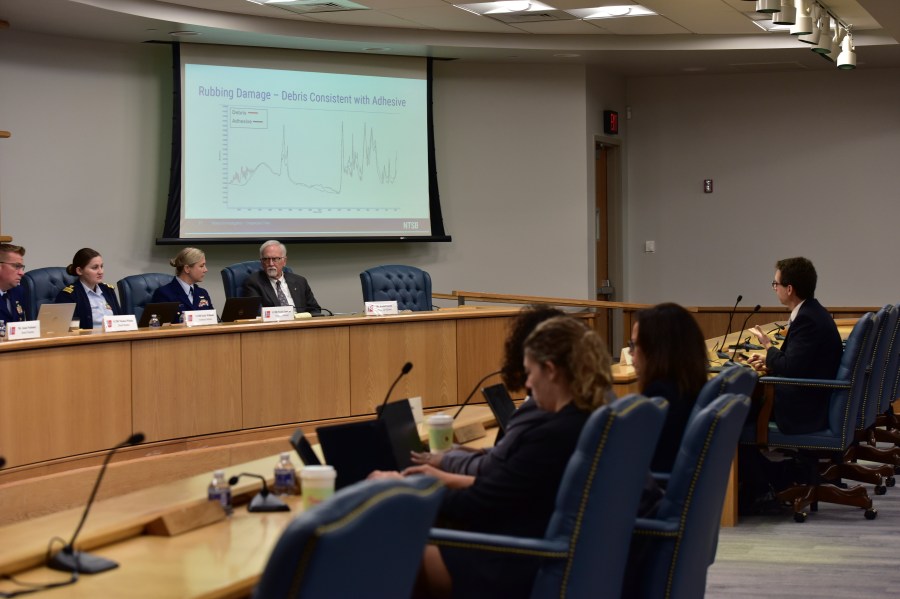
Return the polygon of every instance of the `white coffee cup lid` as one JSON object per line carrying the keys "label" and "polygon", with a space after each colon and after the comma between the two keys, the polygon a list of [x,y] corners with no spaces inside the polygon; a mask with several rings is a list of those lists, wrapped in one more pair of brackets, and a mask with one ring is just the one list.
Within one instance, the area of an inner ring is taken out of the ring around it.
{"label": "white coffee cup lid", "polygon": [[320,479],[334,479],[336,476],[336,472],[332,465],[314,465],[312,466],[305,466],[301,471],[301,477],[305,478]]}
{"label": "white coffee cup lid", "polygon": [[449,415],[445,414],[436,414],[428,417],[427,421],[430,426],[447,426],[452,425],[453,421],[453,417]]}

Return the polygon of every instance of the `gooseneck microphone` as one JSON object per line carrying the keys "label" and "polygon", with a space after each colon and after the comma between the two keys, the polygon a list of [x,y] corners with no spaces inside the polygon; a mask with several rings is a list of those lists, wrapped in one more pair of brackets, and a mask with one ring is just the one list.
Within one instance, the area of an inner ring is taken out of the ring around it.
{"label": "gooseneck microphone", "polygon": [[740,342],[740,337],[743,333],[750,318],[761,310],[761,305],[757,304],[752,311],[745,319],[743,323],[742,328],[738,336],[738,343],[734,344],[734,349],[731,357],[731,361],[733,362],[737,354],[738,349],[742,348],[743,346]]}
{"label": "gooseneck microphone", "polygon": [[86,505],[80,521],[70,541],[48,561],[47,566],[55,570],[93,574],[109,570],[118,567],[117,563],[108,559],[75,550],[74,544],[86,520],[95,499],[96,495],[109,463],[114,453],[122,448],[142,443],[145,438],[144,433],[135,433],[126,440],[110,449],[106,455]]}
{"label": "gooseneck microphone", "polygon": [[384,408],[388,401],[393,390],[400,380],[402,378],[412,370],[413,366],[412,362],[406,362],[401,371],[388,390],[384,399],[377,411],[377,417],[380,418]]}
{"label": "gooseneck microphone", "polygon": [[290,511],[290,508],[280,499],[270,493],[265,477],[254,473],[245,473],[230,477],[228,485],[235,485],[239,481],[240,477],[249,477],[258,478],[262,483],[262,489],[251,501],[248,507],[248,512],[271,512]]}
{"label": "gooseneck microphone", "polygon": [[725,334],[722,340],[721,345],[715,348],[717,357],[721,359],[728,359],[728,354],[724,351],[728,336],[731,332],[731,328],[734,316],[738,305],[742,300],[742,295],[739,294],[733,307],[729,315],[728,323]]}
{"label": "gooseneck microphone", "polygon": [[501,374],[502,371],[497,371],[493,372],[486,375],[479,380],[472,389],[453,417],[455,420],[466,406],[479,388],[488,378]]}

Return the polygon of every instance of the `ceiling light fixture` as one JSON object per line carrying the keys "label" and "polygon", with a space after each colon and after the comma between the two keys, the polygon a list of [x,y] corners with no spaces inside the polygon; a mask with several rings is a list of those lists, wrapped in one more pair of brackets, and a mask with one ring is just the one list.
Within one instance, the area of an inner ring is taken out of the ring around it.
{"label": "ceiling light fixture", "polygon": [[564,11],[580,19],[588,20],[597,19],[619,18],[656,15],[659,14],[641,5],[629,5],[627,6],[607,6],[591,8],[567,9]]}
{"label": "ceiling light fixture", "polygon": [[810,8],[811,30],[808,34],[802,34],[798,35],[798,40],[804,43],[815,45],[819,41],[820,33],[823,21],[822,10],[820,6],[814,3]]}
{"label": "ceiling light fixture", "polygon": [[836,62],[838,69],[845,70],[855,69],[856,65],[856,59],[855,48],[853,45],[852,33],[848,30],[848,31],[842,42],[842,50],[838,57]]}
{"label": "ceiling light fixture", "polygon": [[773,13],[772,23],[776,25],[794,25],[796,22],[797,11],[794,4],[794,0],[781,0],[781,4],[780,9],[777,13]]}
{"label": "ceiling light fixture", "polygon": [[832,33],[831,31],[835,24],[833,17],[825,13],[822,19],[822,24],[820,27],[820,32],[818,41],[812,48],[813,52],[821,54],[827,54],[831,52],[831,41]]}
{"label": "ceiling light fixture", "polygon": [[796,0],[796,22],[790,29],[790,34],[795,36],[808,35],[813,32],[813,19],[811,15],[811,8],[808,0]]}
{"label": "ceiling light fixture", "polygon": [[756,12],[767,14],[776,13],[781,10],[781,4],[780,0],[758,0],[757,5]]}

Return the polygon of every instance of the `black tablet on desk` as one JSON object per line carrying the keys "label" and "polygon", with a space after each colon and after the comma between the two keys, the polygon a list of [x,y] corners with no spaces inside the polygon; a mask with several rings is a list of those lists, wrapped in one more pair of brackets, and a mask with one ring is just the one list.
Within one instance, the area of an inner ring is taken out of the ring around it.
{"label": "black tablet on desk", "polygon": [[365,479],[373,470],[397,470],[396,462],[387,432],[385,424],[381,419],[370,420],[318,427],[316,431],[327,464],[333,466],[337,474],[335,487],[339,489]]}

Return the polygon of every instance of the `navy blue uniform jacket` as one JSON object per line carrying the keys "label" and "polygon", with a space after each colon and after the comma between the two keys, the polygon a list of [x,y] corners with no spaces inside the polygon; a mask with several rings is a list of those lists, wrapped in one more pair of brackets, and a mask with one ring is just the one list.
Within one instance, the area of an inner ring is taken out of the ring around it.
{"label": "navy blue uniform jacket", "polygon": [[[21,285],[9,289],[3,297],[3,301],[0,301],[0,320],[7,322],[16,322],[26,320],[24,298],[24,291]],[[12,313],[7,308],[6,301],[7,295],[12,306]]]}
{"label": "navy blue uniform jacket", "polygon": [[181,312],[188,310],[199,310],[214,309],[210,296],[208,291],[196,285],[193,285],[193,302],[189,301],[188,297],[175,276],[173,280],[169,283],[156,289],[152,295],[151,302],[155,303],[168,302],[179,302],[178,312],[173,318],[173,323],[177,323]]}
{"label": "navy blue uniform jacket", "polygon": [[[766,366],[770,374],[783,377],[833,379],[836,375],[843,351],[841,339],[833,319],[826,309],[814,298],[806,299],[792,323],[780,348],[770,347],[766,355]],[[828,424],[828,406],[831,390],[783,386],[776,386],[774,406],[774,418],[780,430],[788,434],[801,434],[826,429]]]}
{"label": "navy blue uniform jacket", "polygon": [[[90,302],[86,293],[83,285],[80,281],[76,281],[75,283],[66,287],[60,291],[55,300],[55,303],[75,303],[76,307],[73,315],[73,319],[77,319],[81,322],[79,325],[81,329],[93,329],[93,319]],[[101,282],[98,286],[111,309],[114,315],[121,315],[122,311],[120,306],[113,286]]]}

